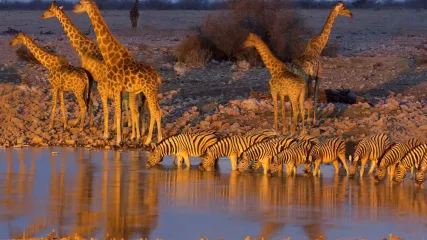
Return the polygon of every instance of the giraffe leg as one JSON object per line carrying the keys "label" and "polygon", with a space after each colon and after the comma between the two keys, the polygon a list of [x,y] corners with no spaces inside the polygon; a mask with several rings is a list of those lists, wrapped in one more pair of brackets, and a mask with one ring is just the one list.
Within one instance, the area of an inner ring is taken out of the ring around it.
{"label": "giraffe leg", "polygon": [[[80,128],[83,129],[84,125],[85,116],[87,107],[84,100],[83,96],[79,98],[76,99],[78,100],[80,115]],[[77,93],[76,96],[77,97]]]}
{"label": "giraffe leg", "polygon": [[54,118],[55,113],[56,109],[57,101],[58,89],[52,89],[52,107],[50,120],[49,125],[49,129],[52,129],[53,128]]}
{"label": "giraffe leg", "polygon": [[338,157],[342,163],[344,167],[347,174],[348,176],[349,174],[349,172],[348,167],[346,162],[345,153],[340,153],[338,156]]}
{"label": "giraffe leg", "polygon": [[274,108],[274,129],[278,130],[278,111],[277,94],[273,92],[271,93],[272,95],[272,100]]}
{"label": "giraffe leg", "polygon": [[285,103],[284,98],[286,97],[282,94],[280,97],[281,110],[282,124],[282,133],[285,134],[287,133],[287,129],[288,123],[286,122],[285,109]]}
{"label": "giraffe leg", "polygon": [[61,107],[61,111],[63,116],[62,116],[64,127],[64,131],[67,127],[67,119],[65,107],[63,92],[64,91],[60,90],[59,93]]}
{"label": "giraffe leg", "polygon": [[136,94],[134,93],[129,93],[129,104],[131,113],[132,123],[132,135],[131,139],[134,139],[136,133],[136,139],[139,140],[140,138],[139,118],[139,113],[136,106],[135,102]]}
{"label": "giraffe leg", "polygon": [[307,98],[308,106],[307,119],[310,119],[310,113],[312,109],[312,92],[311,94],[312,90],[312,79],[310,76],[307,81]]}
{"label": "giraffe leg", "polygon": [[304,90],[300,92],[299,99],[299,111],[301,118],[302,125],[301,126],[301,131],[302,135],[304,135],[306,134],[305,123],[305,109],[304,104],[305,96],[305,92]]}
{"label": "giraffe leg", "polygon": [[150,120],[149,131],[145,144],[146,145],[150,144],[152,142],[152,138],[154,127],[154,123],[157,122],[158,139],[157,140],[159,143],[162,139],[161,122],[161,112],[157,99],[157,93],[153,91],[146,94],[145,94],[147,99],[150,113]]}
{"label": "giraffe leg", "polygon": [[295,134],[296,130],[298,115],[299,110],[298,103],[298,97],[292,97],[291,102],[291,108],[293,109],[292,118],[291,135],[292,137]]}
{"label": "giraffe leg", "polygon": [[116,92],[118,93],[114,94],[115,113],[116,125],[116,134],[117,132],[116,140],[116,144],[119,145],[120,145],[122,136],[121,131],[121,110],[122,112],[121,105],[121,92]]}
{"label": "giraffe leg", "polygon": [[129,110],[129,101],[125,99],[123,99],[123,106],[126,113],[127,121],[127,125],[128,127],[132,126],[132,130],[133,132],[133,127],[131,118],[131,114]]}
{"label": "giraffe leg", "polygon": [[109,123],[108,124],[109,117],[108,102],[108,98],[107,94],[103,93],[103,91],[99,91],[100,95],[101,95],[101,99],[103,107],[104,125],[104,133],[103,137],[104,139],[108,139],[109,137],[109,131],[108,127]]}
{"label": "giraffe leg", "polygon": [[318,77],[316,77],[315,82],[314,98],[313,115],[313,126],[316,126],[317,114],[318,95],[319,91],[320,82],[320,78]]}

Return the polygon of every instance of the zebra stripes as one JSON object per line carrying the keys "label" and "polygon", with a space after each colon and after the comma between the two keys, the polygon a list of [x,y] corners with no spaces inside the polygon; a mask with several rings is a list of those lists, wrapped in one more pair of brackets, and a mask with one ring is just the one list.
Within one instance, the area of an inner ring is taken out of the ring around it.
{"label": "zebra stripes", "polygon": [[314,146],[309,157],[310,161],[314,162],[315,168],[313,172],[313,176],[320,175],[320,163],[328,163],[332,162],[334,166],[335,170],[335,174],[339,174],[339,168],[338,159],[340,160],[344,167],[348,176],[349,172],[346,161],[345,152],[346,150],[345,143],[343,140],[336,138],[332,138],[318,144]]}
{"label": "zebra stripes", "polygon": [[418,185],[420,185],[424,183],[426,179],[427,165],[427,154],[424,154],[424,155],[418,168],[417,171],[415,180]]}
{"label": "zebra stripes", "polygon": [[177,162],[178,166],[182,166],[182,160],[184,160],[187,167],[191,166],[189,156],[200,156],[206,152],[207,148],[211,146],[217,142],[217,138],[213,133],[213,131],[204,131],[206,132],[192,133],[183,133],[172,136],[165,139],[158,144],[153,147],[153,153],[149,157],[146,164],[146,167],[149,168],[161,162],[162,158],[167,155],[175,154],[177,158]]}
{"label": "zebra stripes", "polygon": [[406,177],[406,173],[411,167],[415,167],[417,170],[421,163],[427,152],[427,144],[421,144],[410,151],[398,162],[396,167],[396,171],[393,177],[393,181],[396,183],[400,183]]}
{"label": "zebra stripes", "polygon": [[289,148],[285,149],[279,153],[273,156],[270,162],[270,166],[268,170],[267,169],[267,174],[270,175],[275,172],[279,170],[279,166],[286,164],[287,166],[287,176],[293,175],[291,174],[296,175],[296,166],[300,164],[307,164],[307,158],[309,153],[311,149],[311,144],[307,144],[307,141],[302,141],[305,143],[303,144],[298,143],[296,146]]}
{"label": "zebra stripes", "polygon": [[351,155],[350,158],[350,163],[351,161],[350,170],[350,176],[352,176],[356,173],[357,169],[357,165],[360,160],[361,162],[360,177],[364,176],[363,175],[365,166],[368,160],[371,160],[371,166],[369,172],[370,175],[375,168],[377,161],[391,145],[390,140],[388,136],[384,134],[378,134],[362,139],[356,148],[353,160]]}
{"label": "zebra stripes", "polygon": [[391,181],[395,171],[396,165],[408,152],[417,146],[418,146],[422,143],[418,139],[412,138],[407,141],[395,144],[389,149],[379,161],[376,172],[375,179],[378,182],[382,180],[385,176],[387,168],[388,169],[389,177]]}
{"label": "zebra stripes", "polygon": [[264,172],[266,174],[268,169],[271,158],[273,156],[280,152],[284,149],[292,146],[296,143],[294,139],[285,137],[278,137],[264,142],[258,143],[252,146],[245,151],[242,155],[241,159],[238,164],[237,169],[240,173],[248,169],[252,162],[252,169],[250,170],[255,170],[261,166],[263,166]]}
{"label": "zebra stripes", "polygon": [[215,144],[213,146],[209,147],[205,154],[202,156],[200,165],[199,166],[200,170],[212,171],[219,157],[227,156],[230,159],[232,171],[237,169],[237,160],[244,151],[251,146],[255,144],[263,141],[277,134],[274,130],[262,130],[264,131],[259,131],[247,133],[245,136],[236,136],[226,137],[220,140]]}

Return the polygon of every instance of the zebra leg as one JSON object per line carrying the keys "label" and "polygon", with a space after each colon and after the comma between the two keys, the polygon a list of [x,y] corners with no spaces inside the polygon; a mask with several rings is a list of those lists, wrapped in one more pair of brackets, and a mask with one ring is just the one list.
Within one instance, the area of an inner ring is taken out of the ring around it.
{"label": "zebra leg", "polygon": [[180,153],[176,155],[176,161],[177,167],[180,167],[178,168],[182,167],[183,161],[183,155],[182,157],[181,153]]}
{"label": "zebra leg", "polygon": [[297,174],[297,165],[294,165],[293,170],[293,175],[296,176]]}
{"label": "zebra leg", "polygon": [[335,175],[338,175],[339,173],[339,164],[337,159],[333,161],[333,163],[335,170]]}
{"label": "zebra leg", "polygon": [[190,159],[187,152],[186,151],[184,155],[183,153],[183,158],[186,165],[186,168],[190,168],[191,165],[190,160]]}
{"label": "zebra leg", "polygon": [[235,171],[237,168],[237,155],[235,154],[231,154],[229,157],[231,165],[232,170]]}
{"label": "zebra leg", "polygon": [[364,169],[367,163],[368,159],[367,157],[363,158],[362,158],[361,162],[360,177],[363,177],[364,171]]}
{"label": "zebra leg", "polygon": [[390,167],[389,165],[390,172],[389,176],[389,180],[392,180],[395,173],[396,164],[397,164],[396,162],[394,165],[393,163]]}
{"label": "zebra leg", "polygon": [[349,170],[346,162],[345,153],[342,153],[338,155],[338,156],[344,167],[347,175],[349,175]]}
{"label": "zebra leg", "polygon": [[410,175],[410,179],[414,179],[414,176],[415,168],[416,167],[412,166],[410,172],[411,170]]}
{"label": "zebra leg", "polygon": [[317,160],[313,163],[315,163],[314,171],[313,172],[313,176],[317,176],[318,174],[317,175],[319,168],[320,170],[320,165],[321,161],[319,160]]}
{"label": "zebra leg", "polygon": [[295,166],[295,165],[294,163],[290,163],[288,164],[287,165],[287,173],[286,171],[287,176],[291,176],[293,172],[293,170]]}
{"label": "zebra leg", "polygon": [[371,162],[370,169],[368,173],[369,173],[370,176],[374,170],[375,169],[377,164],[377,160],[372,160]]}
{"label": "zebra leg", "polygon": [[261,163],[263,168],[263,173],[266,174],[267,174],[267,173],[269,169],[270,157],[263,157],[265,158],[261,159]]}

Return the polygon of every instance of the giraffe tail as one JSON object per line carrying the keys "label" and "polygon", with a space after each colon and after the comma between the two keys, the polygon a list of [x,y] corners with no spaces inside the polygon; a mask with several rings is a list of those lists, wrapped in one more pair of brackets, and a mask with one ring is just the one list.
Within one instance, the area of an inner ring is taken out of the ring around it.
{"label": "giraffe tail", "polygon": [[90,103],[91,91],[94,83],[94,79],[92,75],[91,75],[89,71],[85,70],[86,73],[88,77],[88,82],[85,91],[85,105],[86,103],[88,113],[90,114],[91,110],[91,106],[89,105]]}

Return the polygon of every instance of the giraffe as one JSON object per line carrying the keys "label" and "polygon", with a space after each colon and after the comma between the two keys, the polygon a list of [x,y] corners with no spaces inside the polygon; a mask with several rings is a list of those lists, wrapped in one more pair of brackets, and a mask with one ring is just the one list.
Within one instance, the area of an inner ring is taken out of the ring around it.
{"label": "giraffe", "polygon": [[52,88],[52,110],[50,120],[49,128],[53,128],[54,114],[56,109],[57,97],[59,91],[60,102],[64,127],[65,130],[67,127],[67,121],[65,109],[64,99],[63,95],[64,91],[73,91],[78,101],[80,114],[80,128],[82,128],[84,124],[84,118],[90,98],[90,80],[85,70],[81,68],[70,65],[64,57],[51,54],[40,47],[27,35],[19,33],[9,42],[9,46],[14,46],[18,44],[24,44],[41,64],[48,69],[49,73],[48,79]]}
{"label": "giraffe", "polygon": [[[288,69],[301,75],[307,80],[308,93],[308,97],[312,98],[311,94],[312,82],[314,79],[315,83],[313,106],[313,125],[316,125],[317,111],[318,92],[320,84],[320,79],[318,78],[322,75],[322,71],[320,61],[320,55],[326,45],[334,23],[337,16],[340,15],[346,16],[353,19],[353,15],[349,9],[344,5],[342,1],[338,1],[338,2],[332,9],[320,33],[312,38],[308,43],[302,55],[296,59],[292,61],[291,65],[297,65],[297,68],[291,66]],[[302,73],[298,70],[298,66],[304,73]]]}
{"label": "giraffe", "polygon": [[[56,1],[52,1],[51,5],[48,8],[43,14],[41,18],[42,20],[56,17],[59,21],[68,37],[72,47],[76,50],[80,58],[82,67],[88,71],[96,82],[102,81],[101,77],[105,71],[103,64],[103,58],[100,50],[96,42],[84,34],[74,25],[70,19],[64,12],[62,6],[57,6]],[[107,86],[110,86],[104,81],[102,88],[98,84],[97,88],[102,100],[106,98],[107,101],[101,101],[107,104],[105,107],[103,104],[104,118],[104,138],[109,139],[108,123],[108,99],[112,97]],[[132,125],[132,134],[131,139],[135,138],[136,131],[134,128],[134,124],[131,120],[130,114],[128,111],[128,94],[124,93],[122,97],[122,101],[128,118],[128,125]]]}
{"label": "giraffe", "polygon": [[290,134],[294,136],[296,128],[298,116],[298,112],[301,114],[302,122],[302,130],[304,133],[304,117],[305,113],[304,106],[306,83],[304,78],[285,69],[285,64],[275,57],[267,46],[260,37],[250,32],[243,44],[244,48],[255,47],[260,55],[271,76],[269,83],[274,109],[274,128],[278,129],[278,97],[280,97],[283,126],[283,134],[287,133],[287,127],[285,119],[285,111],[284,98],[288,96],[292,104],[292,108],[295,108],[292,114],[292,122]]}
{"label": "giraffe", "polygon": [[135,0],[135,2],[131,10],[130,11],[130,18],[133,30],[134,30],[138,27],[137,26],[139,15],[139,0]]}
{"label": "giraffe", "polygon": [[117,129],[117,137],[116,141],[119,145],[121,141],[121,122],[120,115],[121,109],[120,98],[123,91],[129,92],[129,103],[132,114],[132,122],[136,123],[137,137],[140,138],[139,125],[139,113],[135,105],[135,96],[139,93],[143,92],[147,100],[150,115],[149,132],[145,144],[147,145],[151,143],[155,123],[157,123],[157,140],[162,141],[161,120],[161,112],[157,97],[158,90],[161,83],[161,77],[155,69],[150,65],[138,63],[129,52],[115,37],[109,29],[96,4],[91,0],[82,0],[74,6],[73,12],[78,13],[86,12],[91,20],[100,50],[108,70],[106,76],[112,83],[111,87],[114,95],[115,110],[115,114]]}

